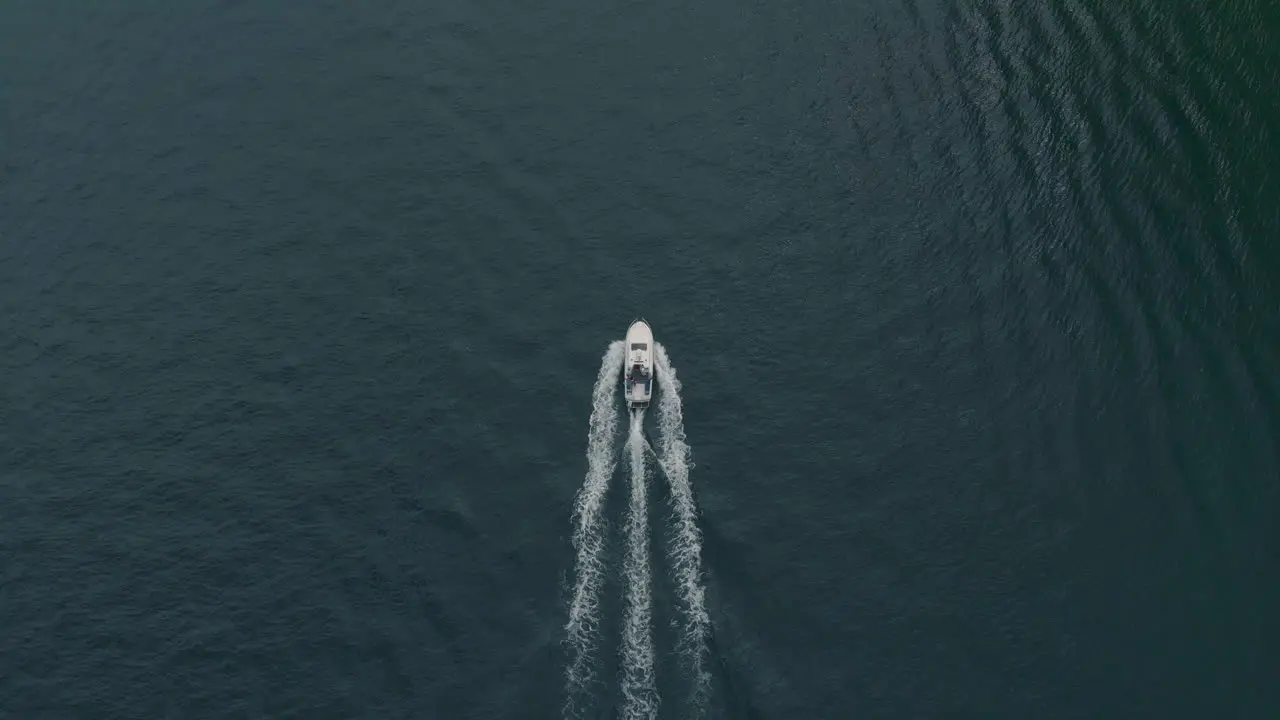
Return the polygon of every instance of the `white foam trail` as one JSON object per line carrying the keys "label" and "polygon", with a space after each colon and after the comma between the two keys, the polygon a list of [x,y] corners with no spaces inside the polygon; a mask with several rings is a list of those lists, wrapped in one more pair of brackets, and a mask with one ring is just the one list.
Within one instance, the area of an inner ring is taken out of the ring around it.
{"label": "white foam trail", "polygon": [[654,652],[651,623],[652,604],[647,501],[646,446],[642,431],[644,410],[633,412],[628,446],[631,456],[631,477],[629,510],[626,524],[628,551],[624,572],[627,584],[627,604],[623,635],[622,683],[623,701],[622,717],[629,720],[656,718],[659,704],[654,671]]}
{"label": "white foam trail", "polygon": [[585,694],[593,678],[594,658],[598,643],[599,623],[599,601],[604,578],[604,549],[605,531],[602,507],[613,468],[613,443],[617,430],[618,409],[617,405],[618,379],[623,361],[625,343],[619,340],[611,343],[602,359],[593,393],[593,407],[589,422],[587,455],[588,469],[584,483],[575,500],[572,543],[576,549],[575,578],[566,631],[571,656],[566,673],[566,694],[565,717],[574,717],[576,699]]}
{"label": "white foam trail", "polygon": [[695,711],[705,708],[712,678],[705,668],[710,621],[705,605],[705,588],[703,584],[701,566],[701,534],[696,522],[697,510],[689,480],[690,452],[685,440],[679,382],[675,368],[671,366],[664,347],[655,342],[656,374],[658,397],[657,407],[658,443],[662,466],[670,486],[674,534],[669,553],[680,603],[685,617],[678,649],[688,665],[693,680],[692,697]]}

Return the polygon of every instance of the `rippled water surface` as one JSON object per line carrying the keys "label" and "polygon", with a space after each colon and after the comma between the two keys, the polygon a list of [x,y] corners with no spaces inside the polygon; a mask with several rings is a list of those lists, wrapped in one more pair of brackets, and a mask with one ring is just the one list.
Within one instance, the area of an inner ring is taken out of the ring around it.
{"label": "rippled water surface", "polygon": [[[911,717],[1280,717],[1280,526],[1280,7],[1274,2],[912,0],[644,3],[146,1],[115,3],[10,1],[0,15],[0,717],[559,717],[564,707],[573,499],[584,481],[592,389],[605,348],[643,314],[679,369],[710,623],[708,716],[742,718]],[[608,481],[598,657],[583,716],[620,714],[629,481],[618,473]],[[652,635],[658,716],[687,717],[690,678],[675,657],[680,586],[664,553],[673,512],[666,484],[650,483]]]}

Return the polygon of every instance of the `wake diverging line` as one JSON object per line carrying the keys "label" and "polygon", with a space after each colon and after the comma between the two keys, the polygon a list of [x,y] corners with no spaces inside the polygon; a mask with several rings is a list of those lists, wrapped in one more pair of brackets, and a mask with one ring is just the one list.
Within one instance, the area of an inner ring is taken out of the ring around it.
{"label": "wake diverging line", "polygon": [[602,509],[613,467],[613,440],[617,430],[617,410],[615,394],[624,354],[624,341],[613,341],[603,356],[592,396],[593,408],[589,421],[587,454],[588,468],[584,484],[575,498],[572,541],[576,550],[575,577],[566,631],[570,654],[566,675],[566,694],[565,717],[575,717],[576,704],[588,691],[594,676],[594,664],[599,632],[599,602],[605,574],[604,557],[605,530]]}
{"label": "wake diverging line", "polygon": [[624,572],[627,584],[627,605],[623,633],[622,683],[623,701],[622,717],[631,720],[656,718],[659,703],[654,672],[654,653],[651,623],[652,599],[647,508],[648,483],[643,425],[644,411],[639,409],[631,416],[631,429],[627,445],[630,452],[631,466],[630,500],[626,527],[628,550]]}
{"label": "wake diverging line", "polygon": [[661,465],[670,485],[674,535],[669,552],[681,605],[685,616],[678,649],[687,664],[692,677],[692,707],[696,713],[704,710],[710,693],[711,677],[705,666],[710,628],[710,620],[706,608],[701,566],[701,534],[697,524],[697,510],[689,480],[690,452],[685,440],[679,382],[675,368],[671,366],[664,347],[654,342],[658,391],[657,416]]}

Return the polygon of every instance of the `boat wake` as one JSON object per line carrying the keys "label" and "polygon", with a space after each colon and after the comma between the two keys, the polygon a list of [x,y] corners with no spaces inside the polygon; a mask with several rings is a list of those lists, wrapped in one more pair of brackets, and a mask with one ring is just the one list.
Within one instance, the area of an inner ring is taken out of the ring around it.
{"label": "boat wake", "polygon": [[642,409],[633,412],[627,445],[630,451],[630,500],[626,528],[628,547],[624,571],[627,587],[627,605],[623,633],[622,688],[624,702],[622,718],[638,720],[656,717],[658,702],[654,673],[654,654],[651,619],[652,598],[647,508],[646,443],[642,433],[644,413]]}
{"label": "boat wake", "polygon": [[684,622],[678,650],[685,661],[693,681],[692,706],[699,710],[704,708],[710,692],[711,677],[705,668],[710,621],[705,604],[705,589],[702,581],[701,562],[702,537],[696,521],[697,511],[689,481],[690,451],[685,439],[679,381],[662,345],[655,343],[658,385],[662,388],[659,398],[657,414],[661,463],[670,488],[674,537],[668,548]]}
{"label": "boat wake", "polygon": [[567,691],[565,717],[573,716],[577,705],[588,692],[593,678],[599,630],[599,603],[605,574],[604,559],[605,528],[603,506],[609,479],[613,471],[613,439],[616,433],[618,415],[614,393],[624,353],[623,341],[612,342],[603,357],[592,396],[593,408],[589,419],[586,478],[574,504],[572,541],[576,550],[575,579],[570,601],[566,633],[570,656],[566,674]]}
{"label": "boat wake", "polygon": [[[624,529],[626,549],[622,562],[625,596],[621,656],[621,717],[635,720],[656,718],[661,703],[656,685],[656,658],[652,624],[653,596],[648,509],[649,470],[648,455],[651,451],[670,487],[671,533],[667,554],[678,598],[676,604],[682,615],[676,649],[690,678],[690,717],[704,714],[710,694],[710,676],[705,667],[710,628],[701,569],[701,534],[697,525],[697,510],[689,480],[690,450],[685,440],[679,382],[662,345],[653,342],[656,400],[657,448],[649,446],[644,434],[645,407],[634,407],[625,446],[629,454],[630,492]],[[564,717],[577,717],[590,712],[592,687],[597,675],[601,597],[606,569],[604,501],[615,464],[613,449],[618,427],[617,387],[625,353],[623,341],[612,342],[602,360],[592,397],[593,407],[589,422],[586,479],[575,500],[573,542],[576,552],[574,584],[570,596],[565,638],[569,649]]]}

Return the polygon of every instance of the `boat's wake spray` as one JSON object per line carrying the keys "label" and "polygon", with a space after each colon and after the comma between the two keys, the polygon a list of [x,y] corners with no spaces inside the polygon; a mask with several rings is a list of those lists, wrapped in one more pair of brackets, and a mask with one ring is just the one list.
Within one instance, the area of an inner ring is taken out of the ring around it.
{"label": "boat's wake spray", "polygon": [[599,603],[605,570],[603,560],[605,535],[603,504],[609,479],[613,471],[613,440],[617,426],[617,408],[614,394],[623,356],[623,341],[614,341],[608,348],[602,360],[593,392],[593,409],[589,420],[586,479],[575,500],[573,515],[573,544],[576,550],[574,583],[570,600],[566,633],[570,654],[566,675],[567,686],[566,715],[570,715],[592,682],[599,630]]}
{"label": "boat's wake spray", "polygon": [[630,454],[630,499],[626,523],[627,549],[624,570],[626,585],[626,615],[623,628],[622,680],[623,706],[622,717],[628,719],[655,718],[657,713],[658,701],[654,673],[654,654],[651,615],[652,606],[647,501],[648,484],[646,461],[646,443],[642,433],[644,409],[632,411],[630,431],[627,444]]}
{"label": "boat's wake spray", "polygon": [[[710,677],[704,668],[710,624],[705,605],[701,573],[701,536],[696,523],[697,511],[689,481],[689,449],[684,439],[680,385],[661,345],[654,343],[658,438],[656,449],[649,443],[643,430],[645,408],[632,408],[626,447],[629,451],[630,491],[625,527],[627,549],[624,560],[625,610],[622,632],[621,683],[624,718],[655,718],[658,710],[652,625],[652,600],[647,499],[649,451],[670,485],[673,532],[668,552],[683,617],[677,649],[684,660],[692,682],[692,715],[704,711],[710,688]],[[614,463],[612,448],[617,429],[616,391],[625,351],[621,341],[612,343],[602,360],[593,395],[593,409],[589,423],[586,480],[575,501],[573,542],[577,552],[575,574],[566,632],[570,655],[566,675],[566,718],[589,709],[600,626],[599,608],[605,568],[603,502]]]}
{"label": "boat's wake spray", "polygon": [[669,546],[669,554],[681,606],[684,616],[679,650],[686,662],[693,680],[692,707],[704,709],[710,690],[710,676],[704,667],[710,624],[705,605],[705,593],[701,570],[701,534],[696,522],[697,510],[689,480],[690,450],[685,440],[679,381],[662,345],[655,343],[657,379],[660,390],[657,410],[660,462],[670,487],[674,536]]}

